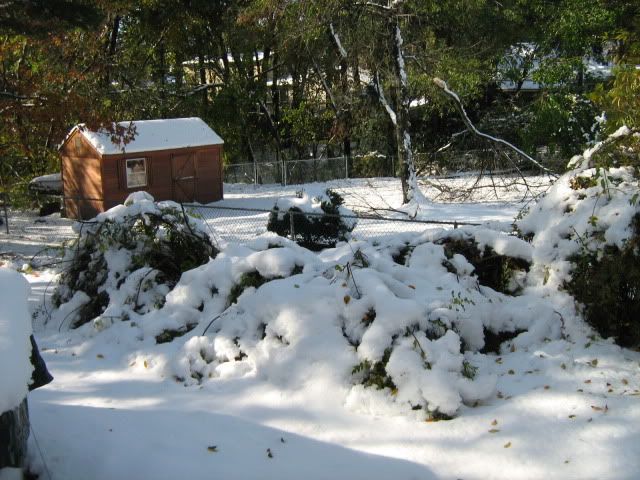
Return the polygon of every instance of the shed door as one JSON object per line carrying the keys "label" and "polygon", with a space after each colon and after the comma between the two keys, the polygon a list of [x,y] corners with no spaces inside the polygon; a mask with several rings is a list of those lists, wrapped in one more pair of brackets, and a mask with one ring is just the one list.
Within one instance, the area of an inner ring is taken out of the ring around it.
{"label": "shed door", "polygon": [[191,202],[195,201],[196,191],[196,181],[195,154],[185,154],[183,155],[172,155],[171,159],[172,173],[172,179],[173,199],[178,202]]}

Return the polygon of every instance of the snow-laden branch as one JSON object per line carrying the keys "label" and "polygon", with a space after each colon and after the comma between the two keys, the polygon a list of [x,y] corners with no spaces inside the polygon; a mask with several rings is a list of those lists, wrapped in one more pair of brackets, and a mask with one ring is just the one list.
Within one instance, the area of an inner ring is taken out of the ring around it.
{"label": "snow-laden branch", "polygon": [[348,55],[346,50],[345,49],[342,44],[339,36],[337,32],[335,31],[333,23],[330,23],[329,25],[332,37],[333,37],[334,41],[339,52],[341,57],[346,60]]}
{"label": "snow-laden branch", "polygon": [[320,80],[324,90],[329,99],[331,107],[334,111],[337,115],[339,111],[335,98],[331,89],[327,83],[318,64],[317,63],[316,59],[313,57],[314,70],[319,79]]}
{"label": "snow-laden branch", "polygon": [[369,1],[365,1],[367,2],[363,2],[359,3],[359,5],[367,7],[372,7],[378,10],[380,10],[384,12],[389,12],[393,9],[391,5],[383,5],[375,2]]}
{"label": "snow-laden branch", "polygon": [[[408,80],[404,58],[403,49],[403,39],[401,33],[400,26],[396,23],[395,30],[395,38],[397,53],[397,64],[400,76],[400,80],[401,88],[407,91],[408,89]],[[408,98],[404,99],[408,102]]]}
{"label": "snow-laden branch", "polygon": [[550,176],[557,177],[558,175],[545,167],[529,155],[514,145],[500,138],[494,137],[478,130],[469,118],[458,95],[454,91],[450,90],[445,81],[439,78],[434,78],[433,82],[449,96],[453,99],[464,123],[471,132],[477,136],[484,138],[490,141],[507,147],[512,150],[525,159],[539,168]]}
{"label": "snow-laden branch", "polygon": [[380,102],[387,112],[394,126],[397,126],[397,115],[388,102],[385,96],[380,80],[378,72],[377,71],[374,77],[374,81],[373,86],[378,96]]}
{"label": "snow-laden branch", "polygon": [[568,163],[567,168],[577,168],[581,169],[591,168],[595,166],[593,158],[594,155],[606,147],[617,142],[622,138],[629,136],[638,132],[626,126],[622,126],[604,140],[597,143],[592,147],[586,150],[583,154],[574,156]]}

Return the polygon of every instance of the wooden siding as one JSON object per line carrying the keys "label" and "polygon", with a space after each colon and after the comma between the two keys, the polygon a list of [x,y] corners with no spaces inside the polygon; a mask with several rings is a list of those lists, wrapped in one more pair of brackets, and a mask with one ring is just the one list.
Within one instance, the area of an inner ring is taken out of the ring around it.
{"label": "wooden siding", "polygon": [[[61,165],[63,189],[65,200],[65,212],[69,218],[84,219],[91,218],[104,209],[102,200],[103,194],[100,161],[99,155],[77,131],[67,142],[61,152],[62,156]],[[85,156],[77,156],[78,152]]]}
{"label": "wooden siding", "polygon": [[222,183],[222,172],[221,147],[218,146],[198,151],[196,156],[197,181],[196,186],[197,200],[201,203],[208,203],[219,200],[223,198]]}
{"label": "wooden siding", "polygon": [[[173,180],[172,156],[195,155],[195,172],[196,176],[195,193],[195,202],[206,203],[223,199],[221,158],[222,150],[221,146],[209,146],[207,147],[180,149],[112,155],[104,155],[102,169],[104,191],[105,209],[123,202],[131,192],[144,190],[148,192],[157,200],[183,200],[179,195]],[[147,186],[138,188],[126,189],[125,160],[132,158],[147,158]]]}

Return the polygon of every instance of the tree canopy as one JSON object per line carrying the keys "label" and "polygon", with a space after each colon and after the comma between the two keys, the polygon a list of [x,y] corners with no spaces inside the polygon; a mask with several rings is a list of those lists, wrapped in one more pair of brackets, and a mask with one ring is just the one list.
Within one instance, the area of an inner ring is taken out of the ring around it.
{"label": "tree canopy", "polygon": [[[404,180],[415,174],[414,153],[431,154],[465,128],[452,103],[433,83],[435,76],[443,79],[460,97],[471,119],[485,129],[520,145],[529,155],[544,147],[565,156],[593,140],[599,128],[611,129],[622,123],[639,125],[639,7],[631,0],[501,0],[406,0],[402,1],[318,0],[181,0],[108,1],[102,0],[13,0],[0,5],[0,174],[6,188],[27,177],[56,169],[56,146],[74,124],[108,125],[117,120],[200,116],[226,139],[226,162],[244,162],[326,155],[351,155],[378,151],[389,157]],[[588,68],[589,59],[614,62],[613,77],[594,76]],[[594,121],[603,110],[608,123]],[[525,91],[529,81],[537,85],[535,92]],[[504,81],[514,87],[504,90]]]}

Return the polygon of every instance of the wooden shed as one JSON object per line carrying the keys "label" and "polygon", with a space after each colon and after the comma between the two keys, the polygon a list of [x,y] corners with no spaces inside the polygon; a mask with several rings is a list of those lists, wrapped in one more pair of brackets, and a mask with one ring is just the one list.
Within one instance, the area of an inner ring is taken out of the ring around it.
{"label": "wooden shed", "polygon": [[179,202],[192,202],[209,203],[223,198],[222,175],[222,154],[223,140],[200,118],[169,119],[123,122],[117,124],[133,134],[133,138],[125,143],[106,130],[93,131],[82,125],[74,127],[60,147],[63,191],[66,214],[70,218],[87,219],[124,201],[131,192],[142,190],[149,192],[156,200],[173,200]]}

